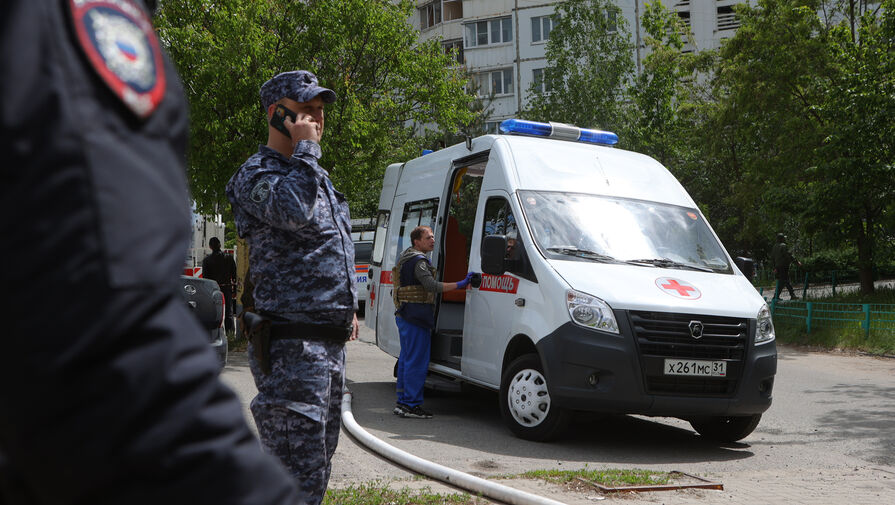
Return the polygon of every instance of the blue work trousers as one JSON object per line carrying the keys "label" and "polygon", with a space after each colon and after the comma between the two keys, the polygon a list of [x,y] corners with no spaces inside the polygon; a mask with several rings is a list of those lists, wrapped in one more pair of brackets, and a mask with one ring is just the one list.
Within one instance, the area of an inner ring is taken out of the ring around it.
{"label": "blue work trousers", "polygon": [[430,358],[431,342],[431,330],[411,323],[396,315],[396,321],[399,332],[400,344],[400,351],[398,363],[396,389],[398,402],[409,407],[414,407],[423,403],[423,390]]}

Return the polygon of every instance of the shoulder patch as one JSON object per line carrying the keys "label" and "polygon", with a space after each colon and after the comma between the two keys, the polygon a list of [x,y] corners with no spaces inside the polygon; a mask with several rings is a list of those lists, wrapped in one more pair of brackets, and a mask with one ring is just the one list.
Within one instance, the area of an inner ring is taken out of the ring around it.
{"label": "shoulder patch", "polygon": [[146,118],[154,112],[164,97],[166,86],[163,58],[159,42],[147,13],[134,0],[69,0],[69,13],[79,44],[96,72],[119,99],[138,117]]}
{"label": "shoulder patch", "polygon": [[262,180],[255,185],[252,189],[250,193],[250,199],[257,203],[261,203],[267,199],[270,191],[270,183],[266,180]]}

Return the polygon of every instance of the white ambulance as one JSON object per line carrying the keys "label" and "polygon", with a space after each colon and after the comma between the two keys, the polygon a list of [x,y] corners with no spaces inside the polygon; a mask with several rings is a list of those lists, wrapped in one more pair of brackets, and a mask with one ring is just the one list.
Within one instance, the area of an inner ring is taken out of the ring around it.
{"label": "white ambulance", "polygon": [[397,358],[400,348],[392,298],[391,272],[399,253],[410,245],[409,232],[418,225],[432,226],[437,242],[431,258],[440,281],[459,281],[468,270],[483,272],[481,282],[465,291],[446,293],[436,300],[436,327],[433,333],[430,373],[499,391],[500,410],[509,428],[520,438],[545,441],[559,436],[573,412],[581,411],[675,417],[688,420],[697,432],[713,440],[734,441],[749,436],[771,404],[777,356],[774,329],[767,304],[737,268],[693,200],[664,166],[647,156],[614,148],[616,134],[555,123],[545,124],[512,119],[501,123],[502,135],[487,135],[387,168],[380,200],[370,273],[371,287],[365,322],[375,330],[377,346]]}

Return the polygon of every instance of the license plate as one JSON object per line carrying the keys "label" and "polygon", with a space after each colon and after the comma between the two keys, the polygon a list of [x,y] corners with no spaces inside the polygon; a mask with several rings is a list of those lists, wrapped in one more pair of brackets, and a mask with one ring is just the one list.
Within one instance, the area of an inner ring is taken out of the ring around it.
{"label": "license plate", "polygon": [[726,361],[687,360],[664,359],[664,375],[702,376],[711,377],[726,377]]}

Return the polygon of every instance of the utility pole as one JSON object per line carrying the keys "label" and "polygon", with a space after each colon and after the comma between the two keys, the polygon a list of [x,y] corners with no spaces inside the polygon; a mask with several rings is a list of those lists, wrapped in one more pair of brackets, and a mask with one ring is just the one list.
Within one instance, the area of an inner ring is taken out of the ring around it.
{"label": "utility pole", "polygon": [[634,0],[635,4],[635,37],[636,43],[635,51],[637,70],[637,75],[639,76],[642,70],[641,67],[641,57],[640,53],[641,49],[641,42],[639,12],[639,4],[640,0]]}
{"label": "utility pole", "polygon": [[519,26],[519,11],[518,0],[514,0],[514,16],[515,26],[514,41],[516,57],[515,56],[515,61],[517,97],[517,110],[515,115],[517,116],[521,110],[522,95],[521,82],[521,62],[520,45],[519,41],[520,37]]}

